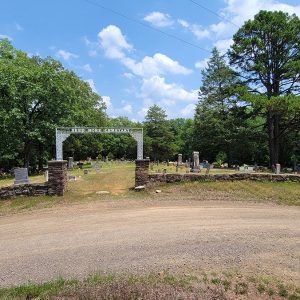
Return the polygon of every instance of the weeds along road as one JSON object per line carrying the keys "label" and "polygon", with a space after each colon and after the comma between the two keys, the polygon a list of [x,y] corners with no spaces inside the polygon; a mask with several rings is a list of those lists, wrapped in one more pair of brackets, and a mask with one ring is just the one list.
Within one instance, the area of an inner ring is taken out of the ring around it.
{"label": "weeds along road", "polygon": [[138,204],[134,201],[104,203],[97,202],[57,207],[0,217],[0,286],[8,286],[24,283],[28,281],[46,281],[60,276],[80,278],[98,270],[105,271],[131,272],[135,273],[166,270],[177,271],[206,270],[239,270],[243,272],[251,272],[269,274],[300,282],[300,209],[296,207],[288,207],[264,204],[256,204],[236,202],[202,202],[190,201],[189,203],[166,201]]}

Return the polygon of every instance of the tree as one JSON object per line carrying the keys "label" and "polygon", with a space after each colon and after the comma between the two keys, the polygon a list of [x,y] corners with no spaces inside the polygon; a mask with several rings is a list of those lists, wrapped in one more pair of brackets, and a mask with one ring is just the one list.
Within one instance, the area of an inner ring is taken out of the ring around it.
{"label": "tree", "polygon": [[[226,63],[225,56],[220,54],[218,50],[214,48],[207,67],[202,72],[202,83],[199,93],[199,101],[196,107],[194,122],[194,148],[198,149],[202,158],[211,161],[218,160],[221,152],[224,158],[226,156],[228,164],[238,164],[246,162],[250,163],[259,160],[255,152],[257,145],[258,137],[261,133],[257,130],[254,130],[257,124],[253,127],[249,119],[253,116],[251,108],[244,102],[239,99],[236,91],[240,89],[241,83],[235,73]],[[256,119],[256,123],[260,124],[260,120]]]}
{"label": "tree", "polygon": [[287,134],[287,132],[299,128],[300,116],[300,101],[299,97],[300,89],[300,20],[296,15],[292,15],[279,11],[261,11],[251,20],[247,21],[237,32],[233,38],[234,42],[229,52],[230,63],[240,69],[240,75],[244,80],[249,88],[243,94],[243,98],[249,102],[266,117],[269,146],[270,166],[279,162],[280,147],[280,143]]}
{"label": "tree", "polygon": [[146,153],[155,159],[153,160],[164,160],[168,159],[174,155],[176,150],[174,149],[175,147],[173,140],[174,137],[167,120],[166,121],[167,116],[164,110],[157,105],[152,105],[148,110],[147,114],[145,118],[146,139],[147,140],[146,144],[149,144],[150,148],[150,153]]}
{"label": "tree", "polygon": [[93,92],[88,84],[73,73],[67,70],[57,61],[49,57],[43,59],[37,56],[31,57],[19,50],[14,49],[9,40],[2,40],[0,45],[0,137],[2,142],[0,148],[0,165],[8,169],[12,166],[21,165],[28,167],[30,163],[35,167],[37,163],[41,169],[45,160],[54,157],[55,133],[55,128],[61,126],[99,126],[105,122],[106,117],[103,111],[104,105],[101,97]]}

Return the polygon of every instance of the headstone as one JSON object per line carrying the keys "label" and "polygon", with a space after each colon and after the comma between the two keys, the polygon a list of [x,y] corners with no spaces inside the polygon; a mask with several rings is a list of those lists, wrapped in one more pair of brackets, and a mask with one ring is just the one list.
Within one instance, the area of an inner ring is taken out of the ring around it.
{"label": "headstone", "polygon": [[189,168],[190,166],[188,160],[186,160],[186,168]]}
{"label": "headstone", "polygon": [[14,170],[15,180],[14,184],[24,184],[29,183],[28,173],[28,169],[26,168],[15,168]]}
{"label": "headstone", "polygon": [[199,164],[199,152],[195,151],[193,153],[193,166],[194,168],[198,168]]}
{"label": "headstone", "polygon": [[209,165],[206,170],[206,175],[209,175],[210,169],[210,165]]}
{"label": "headstone", "polygon": [[182,154],[178,154],[178,158],[177,163],[179,166],[182,165]]}
{"label": "headstone", "polygon": [[68,169],[71,170],[73,169],[74,163],[73,157],[68,157]]}
{"label": "headstone", "polygon": [[44,173],[44,178],[45,182],[48,182],[48,171],[47,169]]}
{"label": "headstone", "polygon": [[90,162],[91,162],[92,158],[91,160],[91,157],[87,157],[87,161]]}
{"label": "headstone", "polygon": [[244,170],[245,172],[245,167],[244,166],[240,166],[239,169],[239,171],[243,172]]}
{"label": "headstone", "polygon": [[247,170],[249,171],[247,172],[253,172],[254,171],[254,167],[252,166],[248,166]]}
{"label": "headstone", "polygon": [[280,174],[281,169],[281,165],[280,164],[276,164],[276,174]]}

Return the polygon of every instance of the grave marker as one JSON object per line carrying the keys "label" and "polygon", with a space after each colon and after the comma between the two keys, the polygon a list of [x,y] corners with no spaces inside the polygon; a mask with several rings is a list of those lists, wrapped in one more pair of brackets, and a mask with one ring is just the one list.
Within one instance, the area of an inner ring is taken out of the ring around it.
{"label": "grave marker", "polygon": [[14,170],[15,180],[14,184],[24,184],[29,183],[28,173],[28,169],[26,168],[15,168]]}

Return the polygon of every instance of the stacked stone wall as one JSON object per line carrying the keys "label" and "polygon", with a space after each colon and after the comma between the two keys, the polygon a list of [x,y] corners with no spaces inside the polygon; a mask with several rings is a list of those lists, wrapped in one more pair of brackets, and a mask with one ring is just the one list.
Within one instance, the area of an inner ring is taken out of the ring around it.
{"label": "stacked stone wall", "polygon": [[148,184],[163,183],[185,182],[188,181],[232,181],[249,180],[260,181],[283,182],[300,182],[300,176],[291,174],[282,174],[278,175],[274,174],[250,173],[223,174],[207,175],[195,174],[191,173],[185,174],[165,174],[159,173],[157,174],[149,174]]}
{"label": "stacked stone wall", "polygon": [[38,183],[34,184],[26,184],[14,185],[3,187],[0,188],[0,199],[12,198],[20,196],[43,196],[48,194],[48,185],[45,183]]}
{"label": "stacked stone wall", "polygon": [[67,161],[48,161],[48,182],[42,183],[36,183],[16,184],[9,186],[4,187],[0,187],[0,199],[12,198],[20,196],[42,196],[46,195],[55,196],[63,196],[67,188]]}

